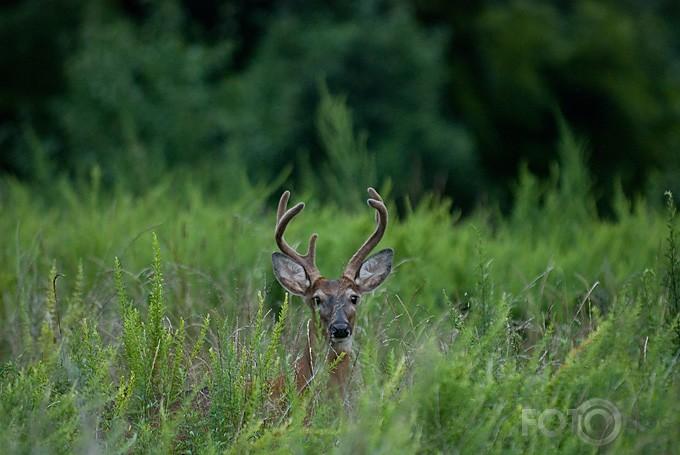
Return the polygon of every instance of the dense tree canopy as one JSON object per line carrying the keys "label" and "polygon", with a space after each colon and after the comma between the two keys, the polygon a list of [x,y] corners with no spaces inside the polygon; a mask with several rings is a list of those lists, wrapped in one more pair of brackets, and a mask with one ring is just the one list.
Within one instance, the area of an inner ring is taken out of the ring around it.
{"label": "dense tree canopy", "polygon": [[604,208],[618,180],[629,194],[674,187],[680,166],[680,7],[671,1],[575,1],[452,2],[432,0],[360,2],[193,1],[17,0],[0,6],[0,72],[0,164],[2,171],[30,181],[55,172],[77,177],[89,174],[95,164],[104,171],[105,183],[123,183],[139,189],[172,168],[199,168],[203,178],[216,181],[229,169],[242,168],[251,179],[270,180],[289,168],[291,183],[309,181],[310,175],[328,169],[331,154],[316,130],[323,91],[346,101],[353,130],[376,162],[376,184],[390,180],[396,196],[417,199],[429,191],[450,195],[463,208],[487,199],[506,201],[523,165],[546,177],[549,173],[561,118],[588,144],[589,163]]}

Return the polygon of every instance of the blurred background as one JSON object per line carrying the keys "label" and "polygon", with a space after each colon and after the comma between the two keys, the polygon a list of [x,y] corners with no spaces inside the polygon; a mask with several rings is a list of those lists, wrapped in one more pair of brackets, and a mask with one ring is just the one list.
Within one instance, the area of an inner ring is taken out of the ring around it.
{"label": "blurred background", "polygon": [[[103,187],[143,192],[171,173],[186,175],[208,191],[228,192],[231,187],[254,182],[277,182],[294,187],[328,186],[329,176],[343,174],[346,182],[390,186],[393,199],[416,201],[431,193],[451,197],[458,208],[469,210],[486,203],[508,210],[522,169],[547,180],[554,171],[560,127],[565,124],[583,141],[599,209],[606,216],[618,187],[631,197],[641,194],[660,201],[664,190],[680,191],[680,2],[673,0],[565,1],[561,0],[483,1],[407,0],[353,2],[321,0],[280,1],[156,0],[9,0],[0,5],[0,172],[46,190],[56,177],[82,182],[96,175]],[[348,150],[337,137],[352,141],[353,156],[340,156],[333,150]],[[343,122],[352,134],[342,136],[331,130]]]}

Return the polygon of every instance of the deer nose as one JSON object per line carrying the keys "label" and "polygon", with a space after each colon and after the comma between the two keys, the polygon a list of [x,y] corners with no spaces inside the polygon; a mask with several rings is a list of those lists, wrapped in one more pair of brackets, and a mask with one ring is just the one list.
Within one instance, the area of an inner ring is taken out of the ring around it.
{"label": "deer nose", "polygon": [[345,323],[339,323],[331,326],[330,333],[331,337],[338,339],[346,338],[351,335],[351,328],[349,324]]}

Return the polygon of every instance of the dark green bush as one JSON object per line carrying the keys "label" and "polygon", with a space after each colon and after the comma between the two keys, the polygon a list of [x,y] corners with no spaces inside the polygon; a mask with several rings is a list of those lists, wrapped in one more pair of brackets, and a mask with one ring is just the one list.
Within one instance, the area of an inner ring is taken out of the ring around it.
{"label": "dark green bush", "polygon": [[320,9],[307,14],[281,14],[272,21],[250,64],[230,85],[228,101],[237,121],[230,132],[230,145],[247,157],[252,172],[270,177],[281,167],[300,164],[319,174],[327,169],[324,165],[333,152],[319,147],[313,116],[319,104],[319,79],[335,95],[345,96],[352,111],[355,128],[364,133],[368,150],[375,154],[377,182],[392,179],[395,195],[420,198],[429,190],[447,192],[468,203],[482,187],[481,172],[474,154],[474,145],[462,128],[442,115],[444,84],[442,34],[422,32],[407,11],[397,8],[382,12],[372,8],[338,20]]}
{"label": "dark green bush", "polygon": [[66,142],[61,166],[81,176],[87,176],[94,165],[103,169],[105,183],[115,182],[137,190],[147,189],[149,184],[159,182],[168,169],[186,166],[198,167],[210,163],[224,169],[233,164],[224,147],[226,114],[219,86],[214,79],[230,62],[229,43],[211,46],[189,42],[181,33],[182,13],[172,1],[156,5],[150,18],[141,27],[122,17],[110,17],[94,8],[84,25],[80,37],[82,45],[67,61],[65,68],[69,90],[53,107]]}

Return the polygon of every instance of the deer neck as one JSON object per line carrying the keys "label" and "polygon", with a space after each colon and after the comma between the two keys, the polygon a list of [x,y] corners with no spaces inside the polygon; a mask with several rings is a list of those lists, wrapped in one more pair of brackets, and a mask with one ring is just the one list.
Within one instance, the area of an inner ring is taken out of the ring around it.
{"label": "deer neck", "polygon": [[327,365],[333,365],[329,373],[329,384],[334,392],[340,394],[340,396],[344,398],[346,388],[346,384],[348,380],[351,366],[351,343],[349,349],[340,351],[335,349],[331,345],[326,358]]}
{"label": "deer neck", "polygon": [[[351,362],[350,358],[352,353],[351,339],[334,346],[329,342],[325,334],[320,333],[317,328],[316,317],[313,317],[308,324],[307,338],[304,351],[296,363],[296,381],[300,392],[306,389],[317,373],[326,367],[330,367],[328,381],[331,388],[344,394],[345,384],[350,372]],[[325,359],[325,365],[316,364],[320,359]]]}

